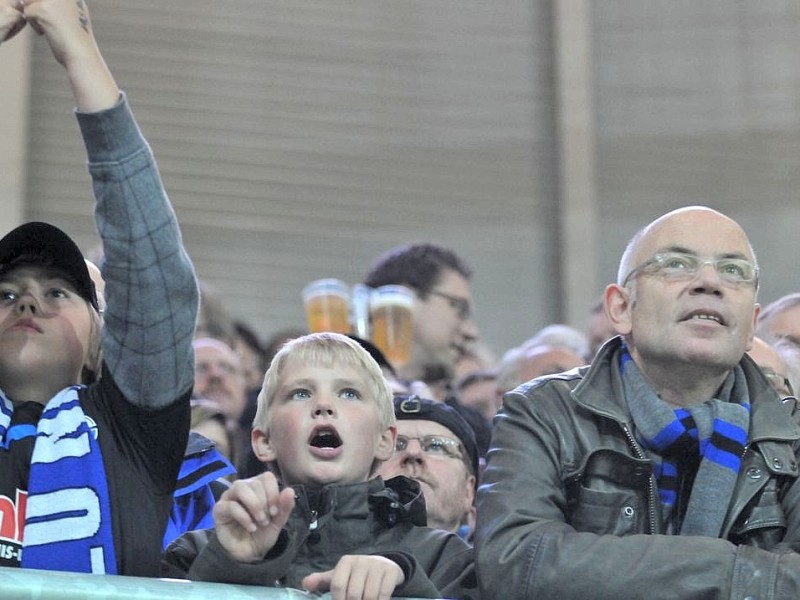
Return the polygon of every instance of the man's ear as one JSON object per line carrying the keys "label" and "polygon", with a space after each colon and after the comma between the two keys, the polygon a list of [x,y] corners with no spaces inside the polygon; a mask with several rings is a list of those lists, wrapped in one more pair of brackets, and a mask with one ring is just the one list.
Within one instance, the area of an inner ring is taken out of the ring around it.
{"label": "man's ear", "polygon": [[632,295],[630,289],[616,284],[611,284],[606,287],[604,294],[604,310],[607,318],[618,335],[628,335],[632,329],[631,321]]}
{"label": "man's ear", "polygon": [[475,504],[475,491],[476,475],[468,475],[466,481],[466,494],[468,501],[471,506]]}
{"label": "man's ear", "polygon": [[275,454],[270,442],[269,435],[260,429],[261,428],[254,427],[251,433],[251,446],[256,457],[263,463],[269,463],[275,461]]}
{"label": "man's ear", "polygon": [[757,302],[754,306],[754,312],[751,333],[746,345],[746,352],[752,349],[756,326],[761,309],[761,305]]}
{"label": "man's ear", "polygon": [[395,449],[397,430],[396,426],[390,426],[381,435],[376,448],[375,455],[375,459],[381,461],[385,461],[391,458],[394,453]]}

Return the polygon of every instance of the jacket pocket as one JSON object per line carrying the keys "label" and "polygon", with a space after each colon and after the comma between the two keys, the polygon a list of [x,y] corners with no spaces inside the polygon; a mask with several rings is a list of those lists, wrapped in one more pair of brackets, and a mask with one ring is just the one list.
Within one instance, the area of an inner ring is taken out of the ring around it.
{"label": "jacket pocket", "polygon": [[601,534],[626,535],[646,531],[648,519],[647,486],[652,468],[650,461],[637,459],[611,449],[599,449],[587,455],[578,470],[565,476],[569,524],[578,531]]}

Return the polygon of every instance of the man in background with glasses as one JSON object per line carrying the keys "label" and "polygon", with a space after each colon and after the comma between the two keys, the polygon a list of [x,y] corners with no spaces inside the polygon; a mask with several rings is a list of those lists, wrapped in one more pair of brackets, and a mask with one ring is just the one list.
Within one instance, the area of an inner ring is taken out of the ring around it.
{"label": "man in background with glasses", "polygon": [[396,368],[398,378],[406,382],[422,381],[432,390],[434,400],[445,402],[457,410],[473,429],[481,455],[486,453],[491,433],[490,424],[479,411],[460,405],[453,388],[456,365],[478,338],[478,330],[472,315],[472,298],[470,284],[472,272],[466,262],[451,249],[433,243],[414,243],[392,249],[380,256],[364,278],[364,285],[375,288],[385,285],[404,285],[415,293],[413,346],[409,364]]}
{"label": "man in background with glasses", "polygon": [[478,450],[472,430],[465,420],[452,408],[444,404],[412,396],[400,396],[394,398],[394,410],[397,421],[397,436],[394,456],[382,464],[379,473],[385,480],[401,474],[419,482],[425,499],[429,527],[455,532],[468,540],[474,526],[475,511],[474,503],[479,465]]}
{"label": "man in background with glasses", "polygon": [[420,380],[432,386],[452,379],[457,361],[477,338],[478,330],[472,318],[472,298],[469,280],[472,274],[468,265],[452,250],[431,243],[417,243],[393,249],[381,256],[366,275],[364,283],[373,288],[393,284],[408,287],[415,293],[416,299],[414,310],[414,340],[411,359],[408,364],[399,369],[399,377],[410,381]]}
{"label": "man in background with glasses", "polygon": [[494,426],[492,445],[478,498],[476,549],[479,580],[483,590],[504,589],[504,598],[690,598],[800,598],[800,490],[798,460],[800,430],[763,373],[745,353],[751,347],[759,308],[757,297],[759,269],[747,235],[735,221],[706,207],[688,207],[665,214],[637,233],[622,255],[617,282],[606,287],[603,307],[618,336],[603,345],[590,366],[524,384],[507,394]]}
{"label": "man in background with glasses", "polygon": [[794,417],[800,422],[800,412],[797,408],[796,390],[800,389],[800,374],[797,370],[800,366],[800,348],[785,338],[771,338],[763,339],[755,336],[752,347],[747,354],[754,360],[781,398],[783,403]]}

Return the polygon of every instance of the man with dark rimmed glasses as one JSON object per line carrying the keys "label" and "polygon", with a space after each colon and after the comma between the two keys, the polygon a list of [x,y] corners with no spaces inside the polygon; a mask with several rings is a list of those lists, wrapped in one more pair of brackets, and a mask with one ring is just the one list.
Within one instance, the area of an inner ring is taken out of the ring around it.
{"label": "man with dark rimmed glasses", "polygon": [[419,482],[425,498],[428,521],[428,526],[458,533],[468,539],[475,521],[474,501],[479,467],[478,451],[472,430],[465,420],[452,408],[444,404],[412,396],[397,396],[394,400],[394,410],[397,421],[397,436],[394,456],[382,464],[379,473],[385,480],[398,475],[404,475]]}
{"label": "man with dark rimmed glasses", "polygon": [[409,244],[389,250],[378,258],[365,277],[364,284],[373,288],[385,285],[402,285],[412,290],[415,296],[412,352],[409,364],[396,368],[399,379],[406,382],[423,381],[430,389],[434,400],[445,402],[458,411],[473,429],[481,456],[487,451],[491,432],[490,424],[480,412],[472,408],[461,405],[453,388],[456,365],[478,338],[478,329],[473,319],[470,280],[473,271],[460,256],[450,249],[433,243],[422,242]]}
{"label": "man with dark rimmed glasses", "polygon": [[367,286],[375,288],[384,285],[402,285],[412,290],[416,297],[414,309],[414,340],[411,359],[408,364],[399,369],[399,376],[410,381],[420,380],[430,385],[452,379],[457,361],[477,338],[478,332],[472,317],[472,299],[470,286],[471,270],[464,260],[451,250],[432,243],[416,243],[393,249],[378,258],[363,281]]}
{"label": "man with dark rimmed glasses", "polygon": [[759,267],[745,232],[731,219],[707,207],[686,207],[661,216],[636,234],[622,255],[617,280],[605,288],[604,309],[618,336],[602,345],[590,366],[529,382],[508,393],[494,426],[492,444],[478,497],[476,549],[479,580],[484,593],[503,588],[505,598],[783,598],[800,598],[800,490],[798,462],[800,430],[766,377],[745,352],[750,349],[760,307],[757,302]]}

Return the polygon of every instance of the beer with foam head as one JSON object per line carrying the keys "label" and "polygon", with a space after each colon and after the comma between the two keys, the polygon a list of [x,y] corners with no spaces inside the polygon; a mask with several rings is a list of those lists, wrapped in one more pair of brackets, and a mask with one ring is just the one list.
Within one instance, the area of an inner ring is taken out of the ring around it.
{"label": "beer with foam head", "polygon": [[402,367],[409,362],[411,354],[413,338],[413,319],[414,293],[409,289],[403,286],[394,285],[380,286],[372,292],[370,303],[372,342],[381,350],[393,367]]}
{"label": "beer with foam head", "polygon": [[343,282],[336,279],[320,279],[312,282],[305,287],[303,291],[304,304],[310,332],[336,332],[346,334],[350,332],[349,311],[349,293],[347,285]]}

